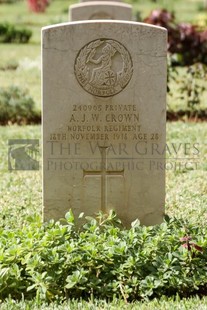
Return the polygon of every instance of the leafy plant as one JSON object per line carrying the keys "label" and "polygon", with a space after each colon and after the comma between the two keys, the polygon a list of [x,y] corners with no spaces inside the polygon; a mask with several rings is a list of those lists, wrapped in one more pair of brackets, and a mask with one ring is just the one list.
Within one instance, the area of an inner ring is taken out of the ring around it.
{"label": "leafy plant", "polygon": [[194,64],[194,65],[187,67],[185,78],[185,79],[181,80],[181,85],[179,89],[179,90],[181,94],[181,99],[186,99],[187,101],[187,106],[193,110],[195,106],[200,104],[201,102],[201,97],[206,88],[204,85],[199,82],[202,81],[207,81],[207,67],[201,64]]}
{"label": "leafy plant", "polygon": [[174,14],[164,9],[158,9],[153,11],[144,21],[147,23],[156,25],[164,27],[168,30],[168,51],[172,54],[177,54],[177,59],[176,63],[182,65],[189,65],[193,64],[197,62],[201,62],[207,64],[207,30],[199,31],[199,28],[195,25],[183,23],[178,24],[176,23]]}
{"label": "leafy plant", "polygon": [[[198,63],[182,68],[183,74],[180,75],[176,66],[173,65],[172,55],[168,57],[168,64],[167,87],[168,95],[172,97],[175,100],[181,100],[183,105],[183,109],[176,112],[180,114],[180,117],[184,116],[193,117],[198,117],[202,119],[206,119],[206,110],[202,109],[201,105],[204,92],[206,91],[205,83],[207,82],[207,66],[201,63]],[[169,114],[173,112],[169,103],[168,110]],[[174,90],[176,84],[176,93]]]}
{"label": "leafy plant", "polygon": [[8,88],[0,88],[0,124],[4,125],[9,124],[16,123],[21,124],[25,124],[37,122],[39,120],[40,122],[40,114],[35,108],[35,103],[31,97],[29,96],[27,91],[14,86],[12,86]]}
{"label": "leafy plant", "polygon": [[49,4],[49,1],[47,0],[27,0],[28,2],[29,7],[31,11],[37,13],[41,13],[45,12],[46,9]]}
{"label": "leafy plant", "polygon": [[6,22],[0,24],[0,42],[7,43],[28,43],[32,35],[32,31],[28,29],[24,28],[20,29],[21,28],[17,28],[13,25]]}
{"label": "leafy plant", "polygon": [[[52,221],[43,225],[39,216],[29,217],[24,226],[13,231],[1,224],[0,231],[0,299],[10,296],[15,299],[23,298],[30,299],[36,296],[40,300],[46,300],[50,301],[58,299],[77,298],[95,298],[112,299],[116,297],[128,301],[159,297],[163,295],[172,296],[177,294],[181,297],[186,297],[195,294],[201,294],[207,287],[206,273],[207,269],[207,227],[195,226],[181,220],[167,218],[163,224],[152,227],[140,226],[139,222],[135,221],[129,230],[123,228],[113,212],[107,217],[101,214],[94,218],[87,217],[86,222],[80,229],[76,228],[73,215],[71,211],[66,215],[65,225]],[[181,239],[190,235],[193,239],[190,250],[182,245]]]}
{"label": "leafy plant", "polygon": [[189,110],[193,112],[201,103],[202,96],[206,89],[205,85],[205,81],[207,81],[207,69],[206,65],[199,63],[186,67],[185,68],[185,74],[182,76],[179,75],[176,67],[171,64],[171,59],[169,56],[168,67],[168,78],[167,82],[168,88],[168,93],[171,97],[173,94],[171,87],[173,81],[178,85],[178,89],[177,93],[178,93],[177,99],[181,99],[185,103],[186,103]]}

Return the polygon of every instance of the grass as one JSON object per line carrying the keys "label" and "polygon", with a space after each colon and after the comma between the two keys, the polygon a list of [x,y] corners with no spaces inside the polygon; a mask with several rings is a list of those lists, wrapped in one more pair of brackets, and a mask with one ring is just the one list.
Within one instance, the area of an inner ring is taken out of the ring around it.
{"label": "grass", "polygon": [[24,127],[13,126],[11,127],[1,127],[1,138],[0,146],[1,150],[0,173],[0,182],[1,188],[0,203],[2,216],[1,220],[3,221],[6,219],[7,223],[6,224],[11,226],[17,224],[21,225],[24,221],[26,216],[36,213],[41,212],[41,176],[40,171],[19,171],[8,171],[8,158],[7,153],[8,143],[8,139],[33,138],[31,139],[40,138],[40,126],[34,127],[30,126]]}
{"label": "grass", "polygon": [[[167,171],[166,204],[166,212],[171,216],[178,216],[190,218],[194,222],[206,223],[207,219],[207,183],[204,181],[207,176],[207,147],[205,143],[205,136],[207,132],[207,123],[169,123],[167,129],[167,139],[168,145],[172,146],[173,142],[177,147],[180,143],[182,145],[181,149],[177,157],[188,158],[192,159],[181,161],[177,161],[177,170],[172,170],[176,167],[173,165],[172,169]],[[199,152],[198,156],[192,156],[194,144],[197,144]],[[189,151],[190,155],[186,155],[185,145],[187,148],[190,144],[191,148],[191,151]],[[192,170],[186,171],[185,164]],[[175,162],[172,160],[168,160],[172,163],[171,164]],[[168,157],[173,157],[169,153]],[[181,164],[181,169],[179,169],[179,164]],[[174,151],[172,155],[176,155]],[[196,162],[197,164],[197,171],[196,168]]]}
{"label": "grass", "polygon": [[114,310],[118,309],[125,310],[158,310],[190,310],[194,309],[199,310],[207,310],[207,298],[200,299],[196,297],[182,300],[178,298],[174,299],[176,300],[164,298],[161,300],[155,300],[143,303],[141,302],[136,302],[129,304],[119,300],[115,300],[110,303],[105,301],[93,300],[88,302],[84,301],[76,301],[64,302],[61,306],[59,303],[45,304],[38,303],[37,301],[26,301],[16,302],[10,299],[1,305],[1,310],[40,310],[84,310]]}

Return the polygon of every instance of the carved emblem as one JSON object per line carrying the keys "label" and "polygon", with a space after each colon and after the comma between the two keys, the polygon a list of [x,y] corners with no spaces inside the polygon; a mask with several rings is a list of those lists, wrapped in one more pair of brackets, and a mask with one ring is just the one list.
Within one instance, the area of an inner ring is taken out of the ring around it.
{"label": "carved emblem", "polygon": [[100,39],[91,42],[84,46],[79,52],[76,58],[74,68],[76,77],[80,85],[88,92],[93,95],[103,97],[107,97],[112,96],[118,93],[124,89],[129,82],[131,78],[133,71],[133,66],[131,58],[129,53],[127,49],[120,43],[114,40],[110,39]]}

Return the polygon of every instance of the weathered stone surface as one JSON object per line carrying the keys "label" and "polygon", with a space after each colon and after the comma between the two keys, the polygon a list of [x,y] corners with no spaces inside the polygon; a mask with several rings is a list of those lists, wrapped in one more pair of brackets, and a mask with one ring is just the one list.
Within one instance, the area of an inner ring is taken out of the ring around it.
{"label": "weathered stone surface", "polygon": [[71,5],[69,8],[69,20],[71,21],[92,20],[102,19],[121,20],[128,20],[128,21],[132,20],[132,6],[128,4],[119,3],[110,1],[91,1],[93,2],[88,2]]}
{"label": "weathered stone surface", "polygon": [[62,218],[71,207],[76,217],[83,211],[86,215],[92,215],[100,210],[104,212],[114,209],[125,225],[129,226],[132,221],[138,217],[142,224],[151,225],[161,222],[164,212],[165,190],[165,136],[166,114],[166,43],[167,33],[165,29],[149,25],[132,22],[110,21],[87,21],[62,24],[43,28],[42,36],[43,70],[43,184],[44,220]]}

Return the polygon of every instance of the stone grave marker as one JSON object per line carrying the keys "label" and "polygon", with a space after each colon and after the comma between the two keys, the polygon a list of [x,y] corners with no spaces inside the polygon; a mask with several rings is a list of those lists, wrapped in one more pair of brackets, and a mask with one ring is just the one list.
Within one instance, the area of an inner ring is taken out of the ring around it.
{"label": "stone grave marker", "polygon": [[132,20],[132,6],[128,4],[113,2],[115,1],[91,1],[93,2],[88,2],[71,5],[69,8],[69,21],[93,20],[101,19],[122,20],[128,20],[128,21]]}
{"label": "stone grave marker", "polygon": [[93,215],[101,210],[106,213],[111,209],[115,210],[119,217],[127,227],[137,218],[145,225],[153,225],[162,221],[164,211],[165,193],[165,137],[166,115],[166,59],[167,33],[164,28],[134,22],[110,21],[88,21],[68,23],[45,27],[42,31],[43,99],[43,192],[44,220],[63,218],[68,210],[72,209],[76,219],[82,211],[86,215]]}

